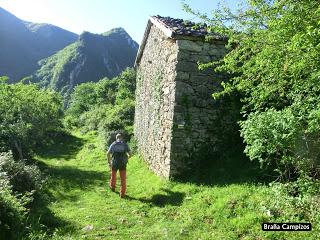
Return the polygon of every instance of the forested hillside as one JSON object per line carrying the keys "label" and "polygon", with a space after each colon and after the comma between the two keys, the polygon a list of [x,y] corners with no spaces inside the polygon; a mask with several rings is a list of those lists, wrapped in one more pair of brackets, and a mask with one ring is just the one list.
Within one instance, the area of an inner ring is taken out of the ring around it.
{"label": "forested hillside", "polygon": [[46,59],[40,60],[40,68],[30,77],[26,79],[36,83],[40,83],[40,86],[48,87],[57,91],[66,97],[70,95],[76,85],[87,82],[96,82],[102,78],[106,77],[110,79],[120,74],[125,68],[133,66],[136,54],[138,49],[138,45],[128,34],[123,28],[116,28],[102,34],[94,34],[87,32],[82,33],[76,42],[68,46],[54,55]]}
{"label": "forested hillside", "polygon": [[50,24],[40,24],[23,21],[0,7],[0,60],[0,76],[8,76],[11,81],[15,82],[26,76],[32,74],[38,67],[38,61],[51,55],[77,40],[78,35]]}

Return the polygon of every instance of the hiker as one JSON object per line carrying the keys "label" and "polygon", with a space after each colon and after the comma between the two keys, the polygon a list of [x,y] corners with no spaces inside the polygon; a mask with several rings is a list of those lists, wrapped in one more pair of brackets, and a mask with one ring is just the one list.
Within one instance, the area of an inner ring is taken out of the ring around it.
{"label": "hiker", "polygon": [[126,189],[126,166],[128,161],[128,157],[129,159],[131,155],[130,149],[127,143],[124,142],[122,136],[119,132],[116,136],[116,141],[111,144],[108,150],[107,155],[108,162],[111,169],[111,176],[109,184],[110,189],[115,192],[116,182],[116,176],[117,170],[119,170],[120,176],[121,181],[120,196],[122,199],[125,195]]}

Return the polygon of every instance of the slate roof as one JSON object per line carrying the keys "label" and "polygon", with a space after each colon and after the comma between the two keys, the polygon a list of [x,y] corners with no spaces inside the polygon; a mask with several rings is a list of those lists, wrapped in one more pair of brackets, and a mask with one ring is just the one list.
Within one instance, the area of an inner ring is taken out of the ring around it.
{"label": "slate roof", "polygon": [[190,21],[186,21],[182,19],[177,19],[169,17],[163,17],[158,15],[156,16],[152,16],[152,18],[158,21],[173,32],[177,37],[177,35],[184,36],[193,36],[195,37],[206,36],[208,33],[206,24],[194,24],[196,23]]}
{"label": "slate roof", "polygon": [[157,15],[150,17],[144,34],[142,42],[139,48],[135,63],[135,67],[139,62],[141,57],[150,31],[151,26],[154,25],[161,29],[165,35],[169,38],[176,39],[203,40],[205,39],[205,36],[210,36],[214,40],[226,41],[226,37],[216,33],[208,32],[206,24],[197,24],[191,21],[186,21],[182,19],[177,19],[169,17],[164,17]]}
{"label": "slate roof", "polygon": [[191,21],[190,21],[168,17],[164,17],[157,15],[155,16],[151,16],[150,20],[154,22],[157,22],[172,32],[171,38],[196,37],[201,37],[210,36],[217,40],[226,40],[226,37],[216,33],[208,32],[206,23],[198,24]]}

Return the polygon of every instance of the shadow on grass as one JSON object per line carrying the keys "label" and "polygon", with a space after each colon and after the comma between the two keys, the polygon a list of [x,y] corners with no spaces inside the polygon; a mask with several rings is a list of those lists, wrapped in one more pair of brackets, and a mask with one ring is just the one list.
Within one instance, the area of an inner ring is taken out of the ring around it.
{"label": "shadow on grass", "polygon": [[[64,166],[52,166],[42,161],[38,161],[37,163],[44,175],[48,177],[47,183],[43,192],[36,200],[29,219],[32,226],[32,230],[39,233],[44,232],[50,235],[57,229],[59,229],[66,233],[75,231],[78,228],[71,222],[66,221],[58,217],[50,210],[49,205],[54,202],[58,202],[62,200],[67,200],[73,202],[79,201],[79,189],[82,190],[90,187],[94,185],[105,185],[106,178],[108,177],[106,173],[102,172],[78,169],[79,168]],[[49,159],[52,158],[63,158],[67,160],[75,158],[77,154],[81,149],[85,142],[84,140],[71,135],[61,134],[52,140],[51,144],[42,149],[37,152],[39,156]],[[48,190],[53,190],[54,194]]]}
{"label": "shadow on grass", "polygon": [[88,170],[84,170],[72,167],[66,166],[50,166],[42,162],[41,167],[49,176],[50,181],[49,186],[50,188],[55,190],[57,189],[61,189],[66,192],[78,189],[86,189],[92,186],[99,186],[99,184],[105,184],[106,180],[109,176],[107,171],[105,172],[94,171]]}
{"label": "shadow on grass", "polygon": [[64,133],[62,133],[58,135],[51,139],[51,143],[49,144],[45,147],[43,147],[37,151],[37,155],[38,153],[41,157],[48,158],[63,158],[66,160],[74,158],[79,151],[80,151],[82,147],[85,143],[85,140],[82,139],[75,136]]}
{"label": "shadow on grass", "polygon": [[71,233],[77,230],[78,226],[76,226],[71,222],[66,221],[56,216],[48,207],[53,202],[59,202],[65,200],[72,202],[76,202],[79,200],[81,191],[90,187],[100,185],[105,187],[106,178],[108,178],[107,174],[101,172],[81,170],[76,168],[66,167],[52,167],[42,163],[41,168],[49,174],[48,184],[47,189],[53,190],[54,194],[50,191],[46,190],[35,203],[35,207],[32,211],[30,221],[32,224],[34,231],[45,232],[50,235],[54,232],[55,229],[60,229],[60,233]]}
{"label": "shadow on grass", "polygon": [[154,206],[160,207],[164,207],[168,205],[175,206],[179,206],[182,204],[186,194],[182,192],[174,192],[168,189],[160,189],[166,193],[167,194],[156,194],[154,195],[150,198],[149,199],[145,198],[137,198],[126,195],[126,199],[131,200],[136,200],[145,203],[150,204]]}
{"label": "shadow on grass", "polygon": [[69,229],[74,229],[75,227],[69,222],[68,222],[57,216],[48,208],[48,206],[52,200],[53,200],[51,196],[48,192],[45,192],[40,195],[36,196],[35,200],[33,204],[30,209],[30,218],[29,216],[28,221],[32,226],[32,231],[38,233],[44,232],[47,234],[51,235],[54,231],[55,229],[60,228],[65,228],[67,225]]}
{"label": "shadow on grass", "polygon": [[175,181],[184,183],[188,182],[193,183],[200,185],[209,185],[222,186],[232,184],[259,184],[257,183],[264,184],[271,182],[274,178],[271,170],[267,169],[261,169],[258,162],[252,162],[246,157],[242,153],[222,159],[218,157],[213,157],[208,159],[203,165],[199,164],[198,166],[196,165],[189,171],[182,175],[174,178]]}

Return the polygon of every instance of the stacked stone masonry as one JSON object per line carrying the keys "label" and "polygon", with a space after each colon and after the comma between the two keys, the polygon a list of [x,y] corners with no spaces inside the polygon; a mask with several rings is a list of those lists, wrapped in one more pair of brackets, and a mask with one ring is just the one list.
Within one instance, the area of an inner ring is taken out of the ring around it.
{"label": "stacked stone masonry", "polygon": [[209,133],[217,111],[216,104],[212,96],[212,92],[220,90],[220,84],[224,77],[209,70],[201,71],[197,68],[199,62],[205,63],[222,58],[226,53],[225,42],[217,40],[206,42],[201,38],[187,39],[180,38],[176,39],[168,37],[159,27],[149,22],[149,28],[145,36],[144,44],[139,57],[136,61],[137,73],[136,105],[135,116],[135,135],[138,145],[138,150],[149,166],[155,173],[166,178],[170,178],[179,175],[187,167],[195,152],[199,151],[203,144],[213,145],[216,137]]}

